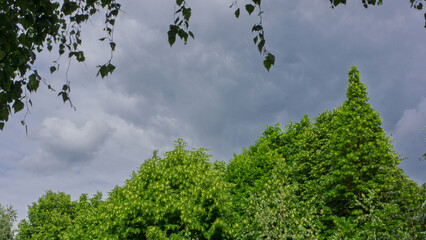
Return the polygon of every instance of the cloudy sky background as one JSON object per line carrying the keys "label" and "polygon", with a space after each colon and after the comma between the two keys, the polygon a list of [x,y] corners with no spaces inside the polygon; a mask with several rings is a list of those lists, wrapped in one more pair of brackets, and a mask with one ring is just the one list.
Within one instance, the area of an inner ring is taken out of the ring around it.
{"label": "cloudy sky background", "polygon": [[[382,115],[384,128],[395,140],[395,148],[406,160],[400,165],[410,177],[420,183],[426,181],[426,161],[418,160],[426,150],[424,125],[426,127],[426,51],[423,13],[410,8],[408,0],[386,2],[383,6],[364,9],[359,1],[353,1],[346,6],[331,9],[328,1],[310,0],[292,1],[272,0],[263,2],[266,47],[276,56],[276,64],[268,73],[262,66],[262,59],[252,41],[251,27],[259,20],[254,16],[241,15],[239,20],[234,18],[234,9],[228,8],[232,1],[190,1],[193,12],[190,25],[196,37],[185,46],[180,40],[170,49],[167,40],[168,25],[173,21],[173,1],[123,1],[122,13],[117,21],[115,32],[116,50],[113,61],[117,68],[113,75],[105,79],[96,78],[96,66],[110,59],[107,44],[96,40],[102,37],[102,17],[95,19],[85,25],[83,34],[86,65],[73,62],[69,72],[71,83],[71,98],[78,111],[73,110],[52,92],[42,87],[31,97],[34,105],[27,119],[28,135],[20,124],[24,114],[14,115],[0,134],[0,204],[13,204],[21,219],[26,216],[27,206],[43,195],[46,190],[61,191],[71,194],[75,200],[83,193],[93,194],[101,190],[105,195],[116,185],[121,185],[142,162],[152,156],[153,150],[158,149],[162,152],[172,149],[173,141],[182,138],[192,147],[210,149],[214,160],[229,160],[244,147],[251,146],[267,125],[287,124],[289,120],[298,121],[305,113],[312,117],[325,110],[339,106],[345,99],[347,72],[352,65],[357,65],[364,82],[367,86],[371,105]],[[49,68],[56,55],[44,54],[38,57],[37,67],[47,81],[58,88],[64,83],[67,61],[61,61],[61,71],[50,75]]]}

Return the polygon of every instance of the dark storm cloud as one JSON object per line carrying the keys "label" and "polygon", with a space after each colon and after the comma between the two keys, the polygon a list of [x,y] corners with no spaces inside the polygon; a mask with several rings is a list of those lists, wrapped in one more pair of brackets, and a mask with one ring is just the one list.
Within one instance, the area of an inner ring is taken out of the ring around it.
{"label": "dark storm cloud", "polygon": [[[255,15],[249,17],[242,13],[239,20],[222,0],[189,2],[193,10],[190,26],[196,38],[189,40],[186,46],[179,40],[171,49],[167,41],[168,25],[173,22],[173,1],[125,1],[115,29],[114,40],[118,45],[112,62],[118,67],[113,75],[103,79],[95,79],[96,67],[109,59],[109,52],[98,39],[102,37],[103,18],[95,19],[84,28],[86,65],[72,63],[69,75],[72,85],[71,97],[77,108],[76,112],[61,103],[56,94],[41,90],[33,99],[32,115],[26,120],[29,124],[29,137],[25,137],[25,130],[19,126],[20,118],[0,135],[0,183],[0,192],[7,192],[0,196],[1,203],[16,203],[21,218],[25,216],[26,207],[47,189],[64,191],[76,197],[83,192],[94,193],[98,190],[108,192],[117,184],[121,184],[157,148],[162,153],[172,148],[173,141],[180,137],[187,141],[190,147],[204,147],[212,149],[213,159],[229,160],[233,154],[252,144],[266,126],[278,123],[285,125],[289,120],[298,121],[306,114],[313,118],[325,109],[332,109],[344,102],[347,83],[347,71],[356,64],[367,87],[372,107],[377,109],[384,121],[384,129],[395,137],[395,149],[408,158],[402,165],[408,175],[420,183],[426,180],[426,165],[417,159],[426,151],[422,126],[426,126],[424,110],[426,93],[425,44],[426,34],[423,17],[419,12],[409,8],[409,0],[385,2],[383,6],[364,9],[358,0],[332,10],[327,1],[263,1],[266,47],[277,57],[276,64],[269,73],[262,67],[262,59],[252,41],[251,27],[259,20]],[[48,74],[51,60],[57,57],[38,56],[40,71]],[[60,87],[65,78],[65,61],[51,83]],[[25,170],[51,171],[52,174],[34,177]]]}
{"label": "dark storm cloud", "polygon": [[194,3],[192,27],[197,37],[185,46],[179,42],[172,48],[168,49],[164,32],[156,31],[153,25],[144,24],[146,18],[133,14],[131,8],[124,17],[126,22],[133,22],[131,35],[136,33],[138,48],[128,38],[124,40],[121,51],[124,57],[120,72],[127,81],[120,81],[124,86],[124,91],[133,96],[143,96],[145,113],[127,119],[141,126],[148,122],[148,116],[157,114],[175,118],[177,126],[189,126],[188,132],[182,135],[197,139],[218,154],[218,159],[229,159],[233,152],[252,143],[264,128],[279,121],[286,124],[288,120],[298,120],[306,113],[313,117],[325,109],[331,109],[344,102],[348,68],[358,64],[363,79],[369,88],[370,103],[382,113],[385,129],[390,132],[400,118],[403,110],[417,105],[424,93],[419,90],[423,80],[424,72],[420,67],[424,62],[422,38],[423,34],[421,19],[416,17],[416,12],[409,8],[400,10],[401,3],[387,3],[383,6],[365,10],[359,3],[331,10],[327,4],[318,2],[309,3],[309,7],[303,2],[272,1],[264,4],[264,25],[266,30],[267,46],[277,57],[277,62],[269,74],[261,67],[261,59],[252,42],[250,32],[251,24],[258,20],[254,17],[235,20],[231,9],[221,8],[213,1],[211,12],[200,4]]}

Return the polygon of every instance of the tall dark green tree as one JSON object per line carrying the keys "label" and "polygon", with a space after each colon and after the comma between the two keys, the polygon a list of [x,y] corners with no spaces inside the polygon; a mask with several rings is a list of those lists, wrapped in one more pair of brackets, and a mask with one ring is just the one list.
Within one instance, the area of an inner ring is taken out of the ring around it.
{"label": "tall dark green tree", "polygon": [[[277,216],[284,210],[279,206],[273,207],[275,202],[291,199],[304,204],[304,210],[288,202],[286,211],[296,214],[306,214],[306,208],[315,217],[311,218],[313,226],[304,226],[305,232],[322,239],[336,238],[363,239],[373,238],[398,239],[412,239],[420,237],[422,222],[412,216],[419,216],[420,207],[424,200],[419,186],[408,178],[398,166],[400,159],[393,149],[392,142],[381,127],[382,121],[379,115],[368,103],[366,87],[361,81],[357,68],[353,66],[349,73],[348,86],[346,95],[347,99],[342,105],[331,112],[327,111],[320,114],[312,121],[306,116],[298,123],[291,122],[282,130],[277,126],[268,128],[252,147],[236,157],[229,163],[226,178],[238,187],[232,190],[236,197],[242,219],[250,219],[253,229],[259,229],[259,226],[275,225],[278,221],[266,222],[252,215],[254,206],[264,207],[263,211],[257,212],[258,216]],[[260,232],[245,231],[246,236],[259,236]],[[268,234],[288,234],[292,231],[282,232],[269,231]],[[268,186],[273,186],[276,191],[268,195]],[[283,179],[280,187],[276,184],[274,179]],[[279,171],[279,177],[275,176]],[[264,205],[258,204],[263,201]]]}
{"label": "tall dark green tree", "polygon": [[390,139],[382,128],[382,121],[378,113],[372,108],[368,102],[366,87],[361,81],[357,68],[353,66],[349,72],[348,86],[346,95],[347,99],[339,108],[335,109],[332,119],[328,125],[329,131],[327,147],[327,157],[322,171],[328,173],[319,177],[318,183],[320,184],[323,193],[324,210],[326,214],[324,219],[328,219],[332,224],[328,226],[335,236],[343,236],[351,238],[364,238],[368,236],[374,236],[379,238],[416,236],[414,224],[411,218],[413,212],[419,205],[419,189],[414,182],[409,179],[398,166],[400,162],[399,156],[394,152]]}

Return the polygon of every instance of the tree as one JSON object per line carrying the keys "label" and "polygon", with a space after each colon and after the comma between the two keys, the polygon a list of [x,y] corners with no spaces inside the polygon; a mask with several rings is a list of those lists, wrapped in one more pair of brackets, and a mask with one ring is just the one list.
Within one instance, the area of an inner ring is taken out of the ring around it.
{"label": "tree", "polygon": [[72,226],[73,220],[77,214],[77,202],[71,200],[71,196],[62,192],[55,193],[49,190],[28,208],[28,218],[21,221],[18,226],[19,228],[17,236],[17,240],[34,239],[62,239],[66,229]]}
{"label": "tree", "polygon": [[[107,36],[101,38],[100,41],[108,40],[111,51],[111,57],[116,45],[113,39],[113,35],[115,20],[120,10],[121,5],[115,0],[65,0],[60,3],[49,0],[34,1],[14,0],[0,0],[0,130],[3,129],[11,114],[21,111],[26,108],[27,114],[32,103],[29,94],[37,91],[41,82],[46,84],[48,88],[52,89],[34,67],[37,54],[45,50],[51,51],[54,47],[58,48],[59,57],[65,54],[70,60],[74,58],[79,62],[85,62],[84,52],[79,49],[83,41],[80,37],[82,24],[102,9],[106,9],[104,30]],[[174,22],[169,26],[168,36],[169,44],[173,45],[177,37],[183,40],[186,44],[189,37],[194,38],[194,34],[189,30],[189,23],[192,13],[187,0],[176,0],[176,9]],[[252,32],[257,33],[253,40],[259,51],[265,57],[263,64],[268,71],[275,62],[275,56],[266,49],[265,33],[262,23],[263,12],[261,6],[261,0],[247,0],[243,7],[249,15],[256,11],[260,21],[252,27]],[[102,78],[112,73],[115,68],[110,59],[106,63],[98,66],[98,73]],[[69,97],[70,89],[70,82],[68,78],[58,94],[66,102],[72,103]],[[381,5],[383,0],[362,0],[362,4],[367,8],[370,5]],[[410,0],[411,7],[420,10],[424,8],[421,0]],[[238,0],[232,2],[231,7],[236,8],[234,14],[238,18],[241,12]],[[346,4],[346,0],[329,0],[333,8],[342,4]],[[58,61],[54,61],[50,69],[52,73],[59,69]],[[20,122],[25,126],[25,118]]]}
{"label": "tree", "polygon": [[156,151],[152,158],[144,162],[140,167],[124,185],[115,187],[110,194],[108,199],[90,211],[83,212],[74,226],[64,233],[64,239],[197,239],[230,239],[233,235],[233,228],[230,222],[233,218],[232,203],[229,192],[230,184],[223,180],[223,174],[224,164],[209,162],[209,157],[203,149],[195,150],[186,150],[184,141],[180,140],[175,143],[174,150],[166,153],[164,159],[157,156]]}
{"label": "tree", "polygon": [[[268,128],[252,147],[232,159],[227,168],[227,180],[235,184],[236,188],[232,190],[242,220],[240,226],[252,226],[241,231],[248,236],[268,236],[273,239],[275,235],[303,238],[311,237],[323,239],[362,239],[375,238],[422,239],[420,233],[424,231],[421,205],[426,200],[418,185],[407,177],[399,167],[399,156],[394,152],[390,139],[382,129],[380,116],[368,103],[366,87],[361,81],[355,66],[349,72],[347,99],[342,105],[331,112],[327,111],[318,115],[313,122],[306,116],[298,123],[291,122],[282,130],[277,126]],[[281,213],[291,213],[295,216],[303,216],[310,215],[309,221],[299,221],[299,232],[295,231],[295,226],[287,225],[287,230],[275,231],[273,227],[283,223],[279,217],[289,217]],[[286,206],[280,206],[275,203],[284,201]],[[265,232],[258,229],[270,229]],[[305,207],[300,208],[295,202]],[[305,223],[311,222],[312,226]]]}
{"label": "tree", "polygon": [[16,211],[13,209],[11,205],[4,207],[0,204],[0,239],[5,240],[12,240],[14,236],[13,224],[16,221],[17,215]]}
{"label": "tree", "polygon": [[314,203],[315,198],[305,200],[302,195],[297,193],[300,191],[301,185],[293,181],[288,174],[291,168],[296,167],[293,165],[289,166],[289,163],[282,159],[276,163],[267,180],[258,188],[250,192],[249,196],[243,206],[243,211],[238,226],[241,226],[238,230],[237,239],[318,239],[319,235],[319,220],[316,213],[318,212]]}
{"label": "tree", "polygon": [[420,226],[422,226],[419,230],[419,236],[424,239],[425,237],[426,239],[426,182],[421,185],[421,186],[423,197],[423,203],[422,203],[420,211],[414,216],[415,221],[418,222],[419,222]]}
{"label": "tree", "polygon": [[124,185],[115,187],[104,202],[100,193],[89,199],[86,194],[81,195],[79,201],[71,201],[69,194],[48,192],[29,207],[27,219],[20,222],[17,239],[62,239],[66,240],[83,239],[424,239],[426,231],[426,183],[419,187],[417,183],[409,179],[398,166],[400,159],[393,149],[390,139],[381,127],[381,119],[368,102],[366,87],[361,81],[358,69],[354,66],[349,71],[346,101],[332,111],[325,111],[312,120],[307,115],[298,122],[291,122],[281,129],[279,125],[267,128],[254,144],[237,155],[226,165],[222,162],[211,163],[205,149],[189,150],[181,139],[174,143],[174,149],[161,158],[154,152],[153,157],[145,161]]}

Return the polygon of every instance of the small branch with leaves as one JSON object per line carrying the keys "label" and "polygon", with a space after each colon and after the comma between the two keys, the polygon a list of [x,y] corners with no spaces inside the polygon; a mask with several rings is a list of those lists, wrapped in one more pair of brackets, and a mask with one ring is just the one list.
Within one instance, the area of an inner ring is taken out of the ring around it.
{"label": "small branch with leaves", "polygon": [[[265,44],[266,43],[264,30],[263,25],[262,17],[264,12],[262,11],[261,4],[261,0],[250,0],[248,4],[246,4],[244,8],[249,15],[253,13],[256,8],[258,9],[259,22],[252,27],[252,32],[256,32],[256,36],[253,39],[254,43],[257,47],[261,55],[265,56],[263,63],[264,67],[269,71],[271,67],[275,62],[275,56],[270,52],[266,49]],[[240,8],[238,5],[238,1],[236,0],[231,4],[230,8],[235,7],[237,8],[234,13],[236,18],[239,18],[240,14]]]}

